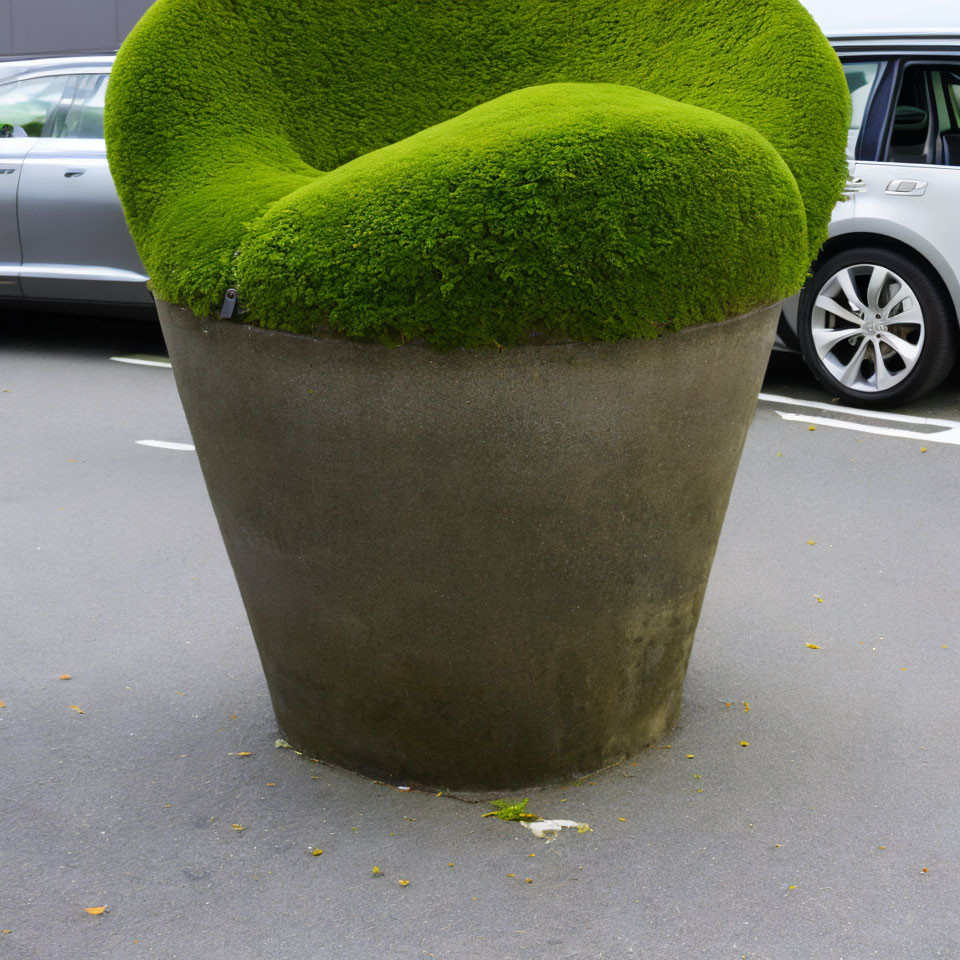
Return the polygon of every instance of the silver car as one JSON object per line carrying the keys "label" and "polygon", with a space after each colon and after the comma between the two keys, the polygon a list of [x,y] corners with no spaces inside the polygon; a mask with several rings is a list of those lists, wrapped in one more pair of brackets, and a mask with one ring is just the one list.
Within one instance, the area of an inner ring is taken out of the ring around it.
{"label": "silver car", "polygon": [[848,144],[849,177],[845,200],[834,211],[829,237],[801,294],[785,303],[777,347],[800,351],[810,369],[832,395],[861,406],[900,404],[926,393],[948,376],[956,356],[960,310],[960,36],[932,33],[920,35],[879,34],[830,38],[844,65],[854,106]]}
{"label": "silver car", "polygon": [[99,56],[0,61],[0,307],[35,302],[75,306],[79,303],[122,305],[134,314],[137,308],[149,307],[153,301],[146,287],[146,274],[129,234],[106,161],[103,128],[104,93],[114,56]]}

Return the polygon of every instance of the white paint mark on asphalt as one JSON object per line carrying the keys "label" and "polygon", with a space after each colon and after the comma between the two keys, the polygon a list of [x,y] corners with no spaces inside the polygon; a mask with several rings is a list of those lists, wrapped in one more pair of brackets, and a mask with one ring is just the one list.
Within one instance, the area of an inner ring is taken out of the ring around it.
{"label": "white paint mark on asphalt", "polygon": [[135,441],[136,444],[152,447],[175,450],[186,451],[191,451],[195,450],[195,446],[191,444],[146,439]]}
{"label": "white paint mark on asphalt", "polygon": [[875,425],[840,421],[827,418],[788,413],[776,411],[781,419],[856,431],[862,433],[867,433],[925,441],[960,445],[960,425],[956,429],[930,433],[883,427]]}
{"label": "white paint mark on asphalt", "polygon": [[[758,400],[782,405],[805,407],[850,417],[857,417],[857,421],[799,413],[789,413],[777,409],[778,416],[785,420],[873,434],[933,442],[960,445],[960,422],[943,419],[918,417],[881,411],[871,411],[815,401],[807,401],[763,393],[759,393]],[[876,421],[940,429],[924,430],[882,426],[874,423],[860,421]]]}
{"label": "white paint mark on asphalt", "polygon": [[168,368],[172,368],[171,362],[144,359],[133,357],[122,357],[116,356],[110,358],[111,360],[124,363]]}

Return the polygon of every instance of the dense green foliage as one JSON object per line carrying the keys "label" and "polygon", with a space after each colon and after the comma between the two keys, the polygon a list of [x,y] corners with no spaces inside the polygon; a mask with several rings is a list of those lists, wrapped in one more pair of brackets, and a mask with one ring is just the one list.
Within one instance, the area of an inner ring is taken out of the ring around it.
{"label": "dense green foliage", "polygon": [[306,333],[332,333],[383,341],[419,339],[438,346],[517,343],[534,330],[588,341],[644,337],[749,309],[796,291],[821,243],[844,179],[848,95],[839,62],[797,0],[313,0],[158,0],[120,50],[108,91],[106,125],[110,164],[133,234],[158,296],[206,315],[215,312],[228,285],[238,287],[246,321]]}

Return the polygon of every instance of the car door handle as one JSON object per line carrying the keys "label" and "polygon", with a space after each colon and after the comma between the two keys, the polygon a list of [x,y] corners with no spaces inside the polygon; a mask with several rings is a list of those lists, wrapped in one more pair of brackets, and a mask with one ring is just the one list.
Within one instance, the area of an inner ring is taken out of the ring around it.
{"label": "car door handle", "polygon": [[845,185],[843,189],[844,194],[850,195],[866,191],[867,186],[864,180],[859,177],[848,177]]}
{"label": "car door handle", "polygon": [[69,170],[64,173],[64,177],[69,178],[73,178],[81,176],[87,171],[81,169],[79,170]]}
{"label": "car door handle", "polygon": [[16,172],[16,168],[0,168],[0,175],[10,174],[14,174]]}
{"label": "car door handle", "polygon": [[923,196],[929,183],[922,181],[904,179],[894,179],[889,182],[884,193],[905,196]]}

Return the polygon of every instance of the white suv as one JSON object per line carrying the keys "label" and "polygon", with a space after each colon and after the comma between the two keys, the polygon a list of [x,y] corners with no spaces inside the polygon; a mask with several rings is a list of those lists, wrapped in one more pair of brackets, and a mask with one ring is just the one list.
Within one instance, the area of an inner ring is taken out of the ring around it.
{"label": "white suv", "polygon": [[831,37],[846,73],[854,107],[848,145],[850,173],[845,200],[835,208],[828,239],[801,294],[785,304],[776,347],[800,351],[810,369],[832,395],[861,406],[899,405],[936,387],[952,369],[960,335],[960,35],[918,34]]}

